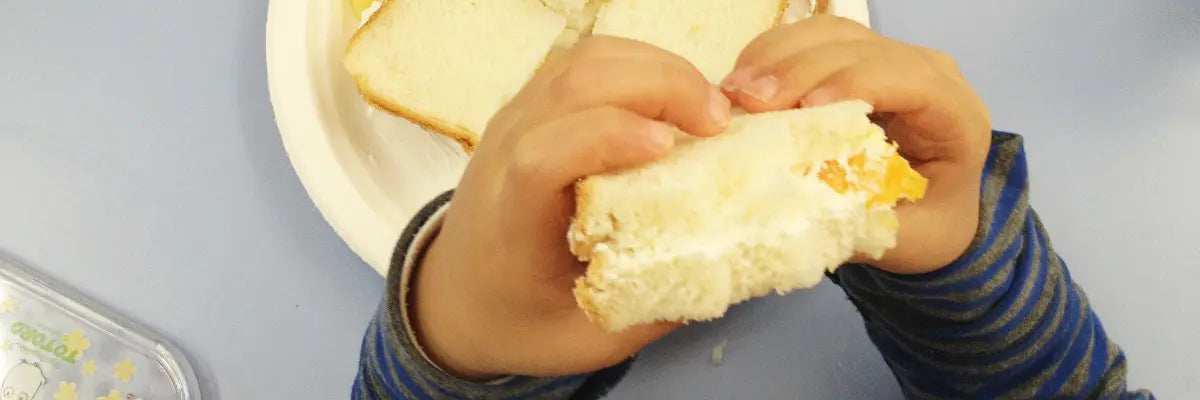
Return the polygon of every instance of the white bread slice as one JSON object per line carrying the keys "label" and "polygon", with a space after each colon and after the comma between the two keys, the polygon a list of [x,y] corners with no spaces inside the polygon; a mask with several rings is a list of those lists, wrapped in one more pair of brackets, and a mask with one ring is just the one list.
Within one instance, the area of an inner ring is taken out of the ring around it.
{"label": "white bread slice", "polygon": [[469,150],[475,146],[491,117],[514,96],[541,65],[566,24],[566,18],[550,9],[539,0],[497,0],[475,1],[443,0],[394,0],[386,2],[352,38],[343,61],[365,99],[376,106],[457,140]]}
{"label": "white bread slice", "polygon": [[900,198],[915,200],[923,196],[927,181],[915,172],[867,116],[872,107],[860,100],[813,108],[737,116],[724,134],[708,139],[683,140],[666,158],[646,167],[586,178],[577,185],[577,211],[567,237],[573,254],[590,264],[585,275],[577,280],[574,293],[581,308],[604,329],[617,330],[648,322],[708,320],[722,316],[730,305],[774,291],[778,293],[814,286],[830,271],[857,254],[877,256],[894,246],[898,224],[893,207]]}
{"label": "white bread slice", "polygon": [[[550,9],[566,18],[566,25],[568,28],[582,31],[588,31],[592,30],[592,23],[595,22],[595,10],[599,10],[601,0],[542,0]],[[588,12],[588,8],[592,8],[592,12]]]}
{"label": "white bread slice", "polygon": [[788,0],[609,0],[600,8],[592,33],[596,35],[616,36],[643,41],[679,54],[696,66],[710,81],[717,83],[732,71],[739,54],[753,39],[779,22],[789,4]]}

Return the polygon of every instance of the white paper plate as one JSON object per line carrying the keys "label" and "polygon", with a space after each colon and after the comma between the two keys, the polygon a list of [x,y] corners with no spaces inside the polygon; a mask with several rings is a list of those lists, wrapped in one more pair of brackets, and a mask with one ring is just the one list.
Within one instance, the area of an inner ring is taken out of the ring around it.
{"label": "white paper plate", "polygon": [[[395,242],[413,214],[429,200],[455,185],[468,159],[456,143],[439,135],[429,133],[404,120],[372,110],[363,103],[340,62],[346,43],[361,22],[346,0],[271,0],[268,13],[266,55],[270,95],[282,141],[292,164],[313,202],[341,238],[364,260],[381,274],[386,272]],[[869,20],[866,0],[831,0],[830,12],[867,24]]]}

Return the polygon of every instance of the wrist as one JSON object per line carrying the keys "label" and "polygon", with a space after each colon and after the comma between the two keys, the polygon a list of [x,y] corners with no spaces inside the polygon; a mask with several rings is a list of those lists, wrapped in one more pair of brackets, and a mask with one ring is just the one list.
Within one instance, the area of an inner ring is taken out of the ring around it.
{"label": "wrist", "polygon": [[450,258],[454,253],[447,252],[440,234],[432,242],[418,268],[414,271],[410,286],[408,309],[416,341],[433,363],[444,371],[461,379],[472,381],[485,381],[500,378],[503,374],[490,371],[482,355],[488,354],[488,346],[483,335],[476,335],[477,332],[493,332],[482,325],[486,319],[476,309],[477,303],[464,298],[471,293],[467,285],[455,281],[452,269],[461,264]]}

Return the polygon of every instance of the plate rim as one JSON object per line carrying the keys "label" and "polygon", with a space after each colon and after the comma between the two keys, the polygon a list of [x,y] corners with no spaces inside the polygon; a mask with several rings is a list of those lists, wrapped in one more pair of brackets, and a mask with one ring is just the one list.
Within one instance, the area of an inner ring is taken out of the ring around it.
{"label": "plate rim", "polygon": [[318,6],[341,2],[271,0],[268,5],[266,33],[266,57],[268,89],[276,124],[287,156],[307,194],[319,212],[343,242],[379,274],[386,275],[394,245],[403,228],[395,229],[387,225],[386,220],[365,201],[349,176],[347,167],[340,161],[329,140],[327,110],[323,108],[314,82],[320,78],[313,72],[322,70],[320,55],[324,53],[313,48],[313,33],[309,25],[313,15],[325,11]]}

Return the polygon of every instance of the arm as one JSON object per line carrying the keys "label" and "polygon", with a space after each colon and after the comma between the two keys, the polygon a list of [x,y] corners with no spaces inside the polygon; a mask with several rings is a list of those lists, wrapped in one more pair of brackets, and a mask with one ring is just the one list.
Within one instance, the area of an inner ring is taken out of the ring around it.
{"label": "arm", "polygon": [[833,274],[864,316],[868,333],[889,364],[909,398],[952,398],[1149,397],[1149,393],[1125,393],[1125,360],[1120,350],[1108,339],[1081,290],[1072,281],[1060,258],[1054,253],[1035,214],[1028,208],[1026,166],[1019,136],[993,132],[990,112],[949,54],[887,38],[855,22],[828,16],[815,16],[798,23],[782,26],[754,40],[739,57],[737,69],[722,85],[746,111],[757,112],[823,104],[840,99],[863,99],[875,106],[877,120],[910,163],[930,182],[923,200],[896,208],[900,228],[896,246],[875,260],[857,259],[868,264],[844,266]]}
{"label": "arm", "polygon": [[443,398],[470,399],[485,398],[528,399],[597,399],[622,378],[630,363],[626,362],[594,374],[551,378],[511,377],[483,383],[459,379],[443,371],[429,360],[415,339],[410,321],[407,293],[415,282],[410,281],[426,248],[440,229],[445,208],[449,203],[451,193],[447,192],[431,202],[414,217],[400,239],[388,274],[385,298],[367,329],[362,344],[359,367],[352,391],[351,399],[420,399]]}
{"label": "arm", "polygon": [[896,375],[908,398],[1046,398],[1050,397],[1125,398],[1153,398],[1149,393],[1126,393],[1126,360],[1121,350],[1106,335],[1097,316],[1093,313],[1082,290],[1074,284],[1062,259],[1055,253],[1036,214],[1028,205],[1027,166],[1020,136],[995,132],[985,168],[981,191],[980,223],[973,244],[959,260],[941,270],[921,275],[898,275],[860,264],[840,268],[834,277],[863,315],[869,335]]}
{"label": "arm", "polygon": [[586,398],[617,381],[638,349],[676,328],[676,324],[649,324],[617,333],[600,330],[577,305],[571,290],[583,266],[568,250],[565,236],[575,202],[569,191],[582,177],[643,165],[667,155],[680,128],[695,135],[716,134],[728,120],[728,100],[686,59],[644,43],[610,36],[585,39],[538,70],[513,99],[493,116],[450,201],[448,194],[421,212],[403,235],[389,275],[386,300],[365,336],[362,365],[355,391],[358,397],[478,398]]}

